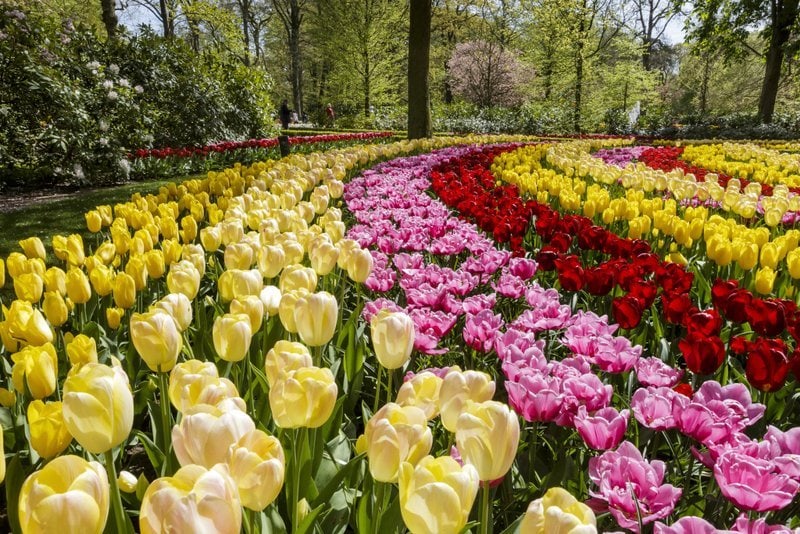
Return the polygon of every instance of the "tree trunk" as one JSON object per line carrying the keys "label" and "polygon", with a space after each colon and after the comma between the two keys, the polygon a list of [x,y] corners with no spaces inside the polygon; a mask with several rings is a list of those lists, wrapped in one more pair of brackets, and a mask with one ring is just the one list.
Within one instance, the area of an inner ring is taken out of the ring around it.
{"label": "tree trunk", "polygon": [[653,42],[649,38],[645,38],[643,44],[642,61],[642,65],[645,70],[650,71],[652,68],[652,54]]}
{"label": "tree trunk", "polygon": [[798,16],[798,0],[780,0],[772,3],[771,24],[771,35],[766,59],[765,74],[759,99],[758,116],[762,123],[768,123],[772,121],[779,85],[784,55],[784,48],[789,40],[792,28]]}
{"label": "tree trunk", "polygon": [[242,28],[244,44],[244,55],[243,62],[246,66],[250,66],[250,32],[249,28],[250,22],[250,0],[240,0],[240,4],[242,23]]}
{"label": "tree trunk", "polygon": [[365,117],[369,117],[370,113],[371,99],[371,76],[369,55],[365,52],[364,55],[364,73],[363,80],[364,102],[364,113]]}
{"label": "tree trunk", "polygon": [[102,18],[109,39],[114,39],[117,31],[118,21],[115,9],[115,0],[101,0],[102,14]]}
{"label": "tree trunk", "polygon": [[300,7],[297,0],[291,0],[290,5],[290,14],[289,45],[292,79],[293,104],[298,117],[302,117],[303,111],[303,79],[300,43],[300,34],[301,20]]}
{"label": "tree trunk", "polygon": [[707,105],[708,89],[710,78],[711,62],[711,58],[707,57],[704,64],[703,72],[703,76],[701,81],[700,94],[700,103],[699,107],[701,116],[705,115],[707,111]]}
{"label": "tree trunk", "polygon": [[167,0],[160,0],[160,9],[161,19],[163,27],[163,34],[165,38],[172,38],[174,33],[173,29],[173,25],[170,13],[167,4]]}
{"label": "tree trunk", "polygon": [[409,139],[432,137],[432,129],[430,107],[429,78],[430,43],[431,32],[432,0],[410,0],[409,52],[408,57],[408,135]]}

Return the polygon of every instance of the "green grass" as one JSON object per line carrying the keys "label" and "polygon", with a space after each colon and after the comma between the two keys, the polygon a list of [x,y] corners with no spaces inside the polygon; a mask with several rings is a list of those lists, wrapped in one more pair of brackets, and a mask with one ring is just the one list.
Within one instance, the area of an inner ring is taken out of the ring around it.
{"label": "green grass", "polygon": [[172,181],[183,181],[183,177],[175,180],[168,180],[137,182],[120,186],[78,192],[73,196],[35,204],[9,212],[0,212],[0,258],[6,258],[10,252],[22,252],[18,242],[27,237],[37,236],[41,238],[48,252],[48,265],[53,262],[51,240],[52,236],[61,234],[66,235],[77,233],[82,234],[87,247],[94,245],[94,238],[87,230],[84,214],[98,205],[108,204],[112,205],[129,200],[134,193],[157,193],[159,187]]}

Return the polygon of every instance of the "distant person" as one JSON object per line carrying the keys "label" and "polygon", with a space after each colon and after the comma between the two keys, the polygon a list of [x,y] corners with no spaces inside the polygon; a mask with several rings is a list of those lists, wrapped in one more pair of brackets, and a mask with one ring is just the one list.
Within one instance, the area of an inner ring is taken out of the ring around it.
{"label": "distant person", "polygon": [[326,108],[326,114],[328,122],[330,126],[335,126],[335,112],[331,104],[329,103]]}
{"label": "distant person", "polygon": [[281,104],[279,115],[280,120],[283,130],[288,129],[291,116],[291,111],[288,106],[288,102],[285,98]]}
{"label": "distant person", "polygon": [[298,115],[296,111],[292,111],[291,114],[291,122],[295,124],[298,123],[299,119]]}

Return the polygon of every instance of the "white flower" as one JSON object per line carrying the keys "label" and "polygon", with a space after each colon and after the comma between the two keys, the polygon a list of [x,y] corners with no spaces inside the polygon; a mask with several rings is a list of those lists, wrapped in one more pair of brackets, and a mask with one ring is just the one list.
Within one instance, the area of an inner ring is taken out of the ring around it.
{"label": "white flower", "polygon": [[102,146],[107,146],[108,144],[108,139],[104,137],[101,137],[99,140],[99,144]]}
{"label": "white flower", "polygon": [[119,67],[115,64],[111,64],[108,68],[108,69],[111,74],[115,76],[119,74]]}
{"label": "white flower", "polygon": [[136,85],[135,87],[134,85],[134,91],[138,94],[140,94],[144,92],[144,88],[140,85]]}
{"label": "white flower", "polygon": [[112,101],[116,101],[118,98],[118,93],[115,91],[110,91],[107,96],[108,100]]}
{"label": "white flower", "polygon": [[99,123],[99,127],[100,131],[104,132],[108,130],[109,126],[109,124],[104,120],[100,120]]}
{"label": "white flower", "polygon": [[102,85],[104,89],[112,89],[114,85],[112,81],[110,80],[105,80]]}
{"label": "white flower", "polygon": [[129,81],[127,79],[123,78],[121,78],[118,83],[122,87],[126,87],[124,88],[130,87]]}

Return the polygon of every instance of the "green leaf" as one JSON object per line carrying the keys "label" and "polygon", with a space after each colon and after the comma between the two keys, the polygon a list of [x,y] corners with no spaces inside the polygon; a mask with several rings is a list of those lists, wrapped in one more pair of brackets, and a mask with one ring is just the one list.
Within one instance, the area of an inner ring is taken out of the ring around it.
{"label": "green leaf", "polygon": [[295,532],[297,534],[304,534],[309,531],[313,525],[317,517],[321,512],[323,508],[323,504],[310,511],[309,514],[303,519]]}
{"label": "green leaf", "polygon": [[21,527],[19,521],[18,503],[20,491],[27,474],[20,460],[20,453],[17,453],[7,466],[5,480],[6,496],[8,519],[13,532],[17,534],[21,532]]}
{"label": "green leaf", "polygon": [[519,532],[519,528],[523,518],[525,517],[523,515],[513,522],[504,530],[499,534],[516,534]]}
{"label": "green leaf", "polygon": [[341,482],[353,472],[360,464],[365,455],[363,453],[352,458],[349,462],[336,472],[336,474],[332,477],[314,500],[309,504],[313,507],[319,506],[328,502],[334,493],[339,489]]}
{"label": "green leaf", "polygon": [[135,434],[144,448],[147,455],[155,471],[159,474],[162,464],[164,463],[165,455],[157,445],[152,441],[148,435],[141,431],[137,430]]}

